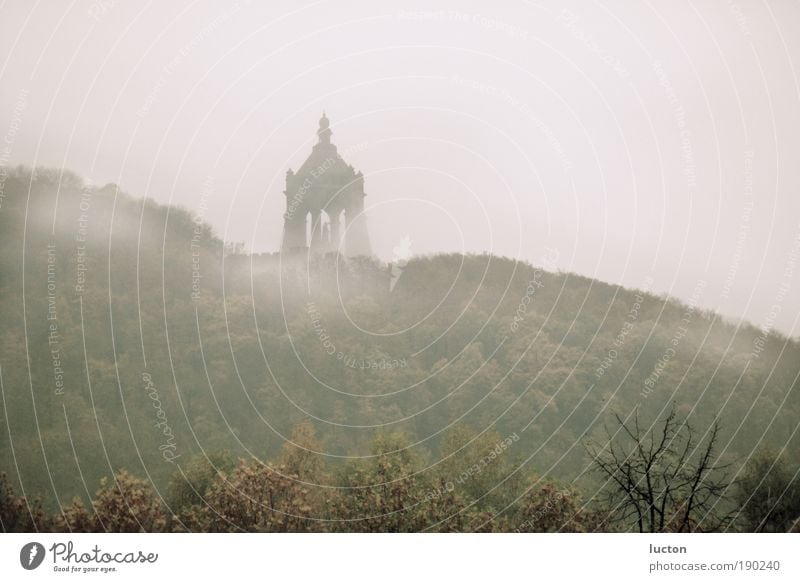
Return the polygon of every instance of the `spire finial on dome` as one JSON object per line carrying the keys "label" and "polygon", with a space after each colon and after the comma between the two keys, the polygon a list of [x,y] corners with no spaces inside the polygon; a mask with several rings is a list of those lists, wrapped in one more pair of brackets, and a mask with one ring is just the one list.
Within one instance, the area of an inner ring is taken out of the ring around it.
{"label": "spire finial on dome", "polygon": [[319,122],[318,137],[319,135],[319,143],[329,144],[332,132],[330,129],[330,122],[326,115],[324,109],[322,116]]}

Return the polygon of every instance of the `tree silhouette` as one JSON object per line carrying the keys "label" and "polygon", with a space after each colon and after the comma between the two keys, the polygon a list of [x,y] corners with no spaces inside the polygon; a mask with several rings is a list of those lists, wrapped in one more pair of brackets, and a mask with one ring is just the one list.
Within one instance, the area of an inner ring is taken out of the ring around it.
{"label": "tree silhouette", "polygon": [[715,422],[709,429],[706,437],[700,437],[686,420],[678,420],[674,405],[662,421],[647,428],[641,426],[637,408],[631,424],[618,415],[614,415],[618,425],[614,437],[606,426],[607,442],[601,447],[591,443],[587,447],[595,467],[605,477],[606,482],[600,496],[610,509],[610,520],[629,526],[633,525],[641,532],[669,532],[720,531],[729,521],[730,515],[719,515],[719,502],[723,500],[730,484],[723,472],[725,468],[716,465],[714,448],[719,434],[719,425]]}

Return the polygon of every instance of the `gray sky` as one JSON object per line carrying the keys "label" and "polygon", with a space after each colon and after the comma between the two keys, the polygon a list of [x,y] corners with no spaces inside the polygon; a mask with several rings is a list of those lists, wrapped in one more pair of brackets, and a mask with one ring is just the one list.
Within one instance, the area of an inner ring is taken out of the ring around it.
{"label": "gray sky", "polygon": [[198,210],[205,180],[213,180],[204,216],[226,240],[243,241],[255,252],[277,250],[281,235],[285,171],[299,166],[310,151],[322,109],[332,120],[333,139],[346,159],[364,173],[370,233],[376,252],[385,260],[406,235],[413,253],[487,251],[541,264],[548,248],[558,250],[556,267],[632,287],[649,287],[721,312],[797,335],[800,306],[800,91],[796,67],[800,53],[800,4],[792,1],[598,2],[449,1],[386,3],[368,1],[160,2],[13,0],[0,6],[0,163],[65,167],[98,183],[115,182],[131,193]]}

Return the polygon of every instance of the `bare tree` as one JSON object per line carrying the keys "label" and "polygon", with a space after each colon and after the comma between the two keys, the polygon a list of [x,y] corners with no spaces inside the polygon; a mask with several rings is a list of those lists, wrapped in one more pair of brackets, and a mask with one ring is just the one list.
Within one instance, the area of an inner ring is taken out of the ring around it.
{"label": "bare tree", "polygon": [[613,437],[606,425],[607,440],[601,448],[591,442],[587,447],[596,468],[607,480],[599,497],[609,506],[611,520],[628,525],[635,524],[640,532],[661,532],[718,531],[724,527],[730,516],[718,514],[718,502],[724,500],[729,483],[722,467],[716,465],[714,450],[720,429],[716,421],[706,434],[699,438],[688,422],[678,420],[674,405],[662,422],[643,429],[640,425],[638,408],[630,425],[619,415],[615,415],[618,427]]}

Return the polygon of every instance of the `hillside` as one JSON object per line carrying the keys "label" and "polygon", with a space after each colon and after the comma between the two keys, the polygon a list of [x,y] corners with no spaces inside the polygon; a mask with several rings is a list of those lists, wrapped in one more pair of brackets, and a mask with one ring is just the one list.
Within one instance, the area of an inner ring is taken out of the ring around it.
{"label": "hillside", "polygon": [[584,442],[604,438],[603,425],[638,408],[645,422],[658,417],[671,403],[702,432],[716,420],[722,425],[717,453],[724,462],[741,463],[762,446],[785,447],[796,464],[798,447],[800,347],[797,341],[747,325],[739,327],[673,299],[486,255],[417,257],[395,268],[367,259],[339,261],[329,256],[312,262],[228,253],[211,228],[187,211],[127,196],[112,186],[88,187],[74,175],[18,169],[6,178],[0,216],[0,355],[3,412],[0,416],[0,466],[26,494],[41,493],[49,504],[92,495],[99,479],[123,468],[150,481],[165,497],[170,476],[197,454],[227,450],[242,458],[273,459],[299,423],[311,420],[326,461],[334,467],[348,457],[369,454],[375,441],[388,431],[405,433],[414,451],[429,465],[439,462],[446,438],[459,426],[517,437],[507,457],[532,472],[570,482],[590,492],[593,483]]}

